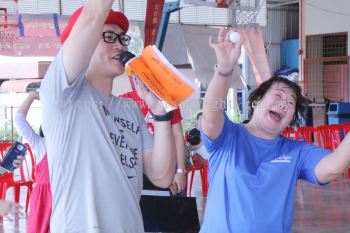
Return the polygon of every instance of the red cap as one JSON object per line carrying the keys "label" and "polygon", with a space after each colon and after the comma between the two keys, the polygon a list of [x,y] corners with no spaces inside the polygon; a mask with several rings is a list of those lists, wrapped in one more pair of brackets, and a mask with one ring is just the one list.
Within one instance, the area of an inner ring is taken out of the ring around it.
{"label": "red cap", "polygon": [[[119,26],[125,33],[127,32],[129,27],[129,23],[127,18],[123,13],[116,11],[110,10],[109,14],[105,22],[105,24],[114,24]],[[63,31],[60,37],[60,40],[62,45],[69,35],[75,23],[82,11],[83,7],[80,7],[74,12],[70,18],[66,27]]]}

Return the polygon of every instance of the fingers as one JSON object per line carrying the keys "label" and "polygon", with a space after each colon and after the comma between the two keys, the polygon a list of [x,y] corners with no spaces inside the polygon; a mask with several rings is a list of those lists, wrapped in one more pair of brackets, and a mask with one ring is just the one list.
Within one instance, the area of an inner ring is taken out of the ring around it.
{"label": "fingers", "polygon": [[169,188],[170,188],[172,195],[176,195],[178,193],[178,189],[175,181],[173,181],[173,182]]}
{"label": "fingers", "polygon": [[212,46],[212,48],[217,44],[221,43],[225,41],[225,34],[226,36],[225,30],[226,32],[225,28],[221,27],[223,28],[220,28],[217,39],[216,43],[211,35],[209,37],[209,44],[211,48]]}
{"label": "fingers", "polygon": [[180,184],[177,184],[177,188],[178,192],[176,193],[180,194],[181,193],[183,189],[182,189]]}
{"label": "fingers", "polygon": [[218,43],[226,41],[225,40],[225,33],[226,35],[225,30],[223,27],[221,27],[218,34],[218,40],[217,38]]}
{"label": "fingers", "polygon": [[149,90],[144,83],[140,80],[138,79],[140,78],[134,77],[134,81],[135,85],[142,89],[144,91],[148,90],[149,92]]}
{"label": "fingers", "polygon": [[11,222],[15,221],[14,220],[14,217],[9,215],[5,215],[6,219]]}
{"label": "fingers", "polygon": [[9,202],[9,206],[7,212],[4,214],[8,220],[12,222],[16,219],[22,218],[26,215],[23,207],[20,205],[16,203]]}
{"label": "fingers", "polygon": [[20,160],[14,160],[13,162],[13,166],[17,168],[20,166],[22,161]]}
{"label": "fingers", "polygon": [[243,45],[244,39],[241,37],[239,41],[236,43],[235,44],[234,42],[235,46],[241,47],[242,43]]}
{"label": "fingers", "polygon": [[175,182],[178,192],[176,193],[180,193],[184,190],[186,183],[186,176],[182,174],[176,173],[176,174],[174,178],[173,185]]}
{"label": "fingers", "polygon": [[4,216],[6,216],[9,221],[13,221],[16,218],[25,216],[24,209],[23,207],[18,204],[14,203],[10,201],[5,200],[1,200],[0,203],[0,214]]}
{"label": "fingers", "polygon": [[137,93],[141,99],[144,99],[143,91],[141,87],[140,88],[140,84],[138,78],[134,77],[133,76],[133,80],[135,88]]}
{"label": "fingers", "polygon": [[23,206],[19,205],[21,204],[14,203],[12,209],[12,213],[16,215],[20,215],[18,216],[23,217],[25,216],[25,212]]}
{"label": "fingers", "polygon": [[35,98],[38,100],[40,100],[40,96],[38,91],[36,92],[35,93]]}
{"label": "fingers", "polygon": [[16,168],[20,166],[23,162],[24,158],[24,156],[17,156],[17,160],[16,158],[13,162],[13,166],[17,167]]}
{"label": "fingers", "polygon": [[213,38],[210,34],[209,39],[209,46],[212,48],[214,48],[215,43]]}
{"label": "fingers", "polygon": [[133,76],[136,91],[140,98],[144,100],[145,99],[145,95],[149,92],[149,90],[141,80],[138,79],[140,78],[134,77]]}
{"label": "fingers", "polygon": [[35,100],[35,99],[38,100],[40,99],[39,94],[39,92],[37,91],[33,91],[35,92],[31,92],[29,95],[29,97]]}
{"label": "fingers", "polygon": [[188,176],[184,175],[182,185],[182,190],[184,190],[187,184],[187,177]]}

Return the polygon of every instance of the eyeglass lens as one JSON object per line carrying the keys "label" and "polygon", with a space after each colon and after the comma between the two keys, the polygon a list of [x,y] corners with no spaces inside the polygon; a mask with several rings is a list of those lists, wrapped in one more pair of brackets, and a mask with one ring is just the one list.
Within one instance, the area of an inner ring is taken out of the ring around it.
{"label": "eyeglass lens", "polygon": [[125,45],[123,46],[128,46],[130,44],[130,40],[131,40],[130,36],[123,34],[117,34],[114,32],[110,31],[106,31],[105,33],[104,31],[102,35],[104,40],[107,43],[114,43],[118,40],[120,44]]}

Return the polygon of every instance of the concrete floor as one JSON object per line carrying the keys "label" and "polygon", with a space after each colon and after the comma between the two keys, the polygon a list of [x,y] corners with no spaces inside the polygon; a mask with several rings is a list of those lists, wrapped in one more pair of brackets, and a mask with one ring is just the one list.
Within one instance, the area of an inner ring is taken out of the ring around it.
{"label": "concrete floor", "polygon": [[[304,181],[298,182],[296,190],[295,203],[295,220],[292,233],[350,233],[350,179],[346,178],[339,178],[338,180],[327,186],[316,186]],[[205,199],[201,198],[201,186],[195,182],[200,178],[196,176],[193,189],[193,196],[197,196],[197,204],[199,219],[202,222],[204,207],[205,209]]]}
{"label": "concrete floor", "polygon": [[[296,189],[295,208],[295,221],[293,229],[293,233],[350,233],[350,179],[341,178],[330,185],[323,187],[317,187],[305,182],[299,182]],[[26,232],[26,217],[11,222],[6,219],[0,224],[0,233],[22,233]],[[205,198],[200,197],[201,195],[200,185],[195,182],[193,189],[193,195],[197,197],[197,203],[199,220],[202,221],[205,204]],[[11,190],[8,195],[8,199],[12,200]],[[24,204],[24,198],[21,198],[21,203]],[[21,197],[25,197],[24,193]]]}
{"label": "concrete floor", "polygon": [[350,233],[350,179],[344,178],[339,178],[337,181],[327,186],[323,187],[314,186],[306,182],[299,183],[296,190],[295,207],[295,220],[293,230],[294,233]]}

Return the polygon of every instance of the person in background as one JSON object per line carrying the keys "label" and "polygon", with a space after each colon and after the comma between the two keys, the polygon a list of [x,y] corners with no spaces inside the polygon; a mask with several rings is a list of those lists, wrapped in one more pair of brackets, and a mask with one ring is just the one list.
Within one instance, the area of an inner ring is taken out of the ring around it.
{"label": "person in background", "polygon": [[[181,123],[182,118],[179,106],[173,112],[173,116],[170,121],[172,129],[175,142],[177,162],[177,167],[172,184],[170,187],[173,195],[179,194],[183,191],[186,185],[186,175],[185,152],[185,145],[183,133]],[[132,89],[132,91],[126,93],[120,96],[124,98],[129,98],[136,102],[140,108],[149,129],[152,135],[154,134],[154,121],[152,117],[153,114],[143,99],[139,95],[135,87],[132,77],[129,78]],[[162,190],[166,190],[154,186],[145,175],[144,178],[144,189],[149,190],[158,189]]]}
{"label": "person in background", "polygon": [[51,64],[41,84],[40,97],[43,107],[42,126],[46,140],[52,198],[52,213],[49,230],[54,233],[71,232],[82,232],[86,233],[99,232],[107,233],[124,232],[140,233],[144,231],[141,209],[139,205],[142,187],[142,176],[143,172],[156,186],[167,187],[172,183],[176,163],[175,149],[170,120],[159,99],[145,88],[141,82],[135,83],[140,89],[148,106],[154,115],[155,121],[154,138],[149,132],[138,107],[132,107],[132,100],[112,96],[113,79],[125,72],[120,60],[120,54],[128,49],[131,38],[126,34],[130,23],[123,13],[111,10],[114,0],[88,0],[83,7],[74,12],[60,38],[63,45],[55,59]]}
{"label": "person in background", "polygon": [[36,134],[32,127],[30,125],[26,118],[29,110],[34,100],[39,100],[39,92],[30,92],[17,111],[15,118],[15,124],[19,133],[29,144],[34,154],[36,163],[36,181],[30,197],[30,207],[27,222],[27,233],[50,233],[50,220],[51,214],[52,198],[49,177],[48,165],[46,151],[46,145],[44,136],[40,127],[40,135]]}
{"label": "person in background", "polygon": [[230,42],[228,34],[221,28],[216,41],[211,36],[208,43],[215,51],[217,59],[216,70],[207,90],[204,101],[203,116],[201,122],[201,133],[202,139],[209,152],[209,190],[201,233],[240,233],[249,232],[272,233],[287,233],[291,232],[294,216],[294,199],[296,183],[299,178],[306,180],[317,185],[323,185],[332,181],[349,166],[350,158],[350,133],[345,137],[337,149],[333,152],[304,142],[294,141],[281,136],[282,131],[289,126],[297,126],[301,121],[300,117],[304,112],[306,100],[299,86],[289,80],[279,77],[273,77],[263,83],[249,95],[250,110],[249,115],[250,121],[246,124],[236,124],[230,121],[224,111],[223,103],[226,99],[234,65],[237,63],[241,50],[242,40],[236,43]]}
{"label": "person in background", "polygon": [[191,155],[192,161],[192,165],[197,166],[207,166],[208,164],[208,152],[205,147],[201,139],[200,133],[200,129],[194,128],[188,132],[187,137],[188,147],[191,152],[192,156]]}

